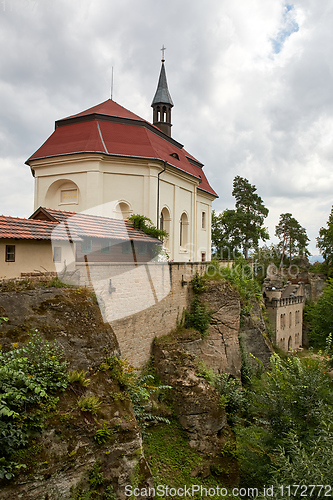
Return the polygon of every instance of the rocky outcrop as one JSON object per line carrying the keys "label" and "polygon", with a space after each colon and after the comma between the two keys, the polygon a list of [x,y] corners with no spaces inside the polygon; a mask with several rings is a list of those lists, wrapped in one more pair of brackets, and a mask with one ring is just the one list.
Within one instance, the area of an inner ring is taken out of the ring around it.
{"label": "rocky outcrop", "polygon": [[207,289],[200,297],[212,314],[212,318],[207,336],[203,339],[200,334],[193,330],[182,330],[156,340],[153,347],[154,364],[159,375],[163,381],[173,387],[173,405],[182,426],[189,433],[190,445],[205,454],[218,454],[222,444],[220,435],[227,422],[224,410],[219,407],[219,396],[213,387],[203,378],[198,375],[202,365],[219,373],[227,372],[236,377],[240,377],[241,359],[238,337],[240,322],[240,301],[238,295],[227,282],[217,282],[213,281],[207,284]]}
{"label": "rocky outcrop", "polygon": [[253,301],[251,305],[251,310],[248,315],[242,317],[242,325],[239,332],[240,340],[242,347],[247,355],[247,361],[252,365],[254,369],[258,369],[258,363],[255,358],[258,358],[263,364],[265,368],[269,368],[270,364],[270,358],[273,352],[273,347],[268,337],[267,329],[263,317],[261,306],[257,302]]}
{"label": "rocky outcrop", "polygon": [[[106,492],[120,499],[125,499],[125,486],[131,484],[152,486],[152,477],[142,451],[142,438],[130,402],[127,397],[113,398],[114,394],[122,395],[117,381],[110,376],[107,370],[98,370],[106,355],[110,356],[118,352],[118,344],[111,327],[103,322],[99,308],[90,293],[83,289],[36,288],[28,291],[0,293],[0,315],[10,319],[0,325],[0,343],[4,349],[11,348],[13,343],[19,345],[29,339],[29,333],[36,327],[44,339],[57,341],[64,349],[64,356],[69,362],[69,370],[86,370],[91,381],[86,388],[78,385],[70,386],[61,394],[56,408],[46,419],[43,432],[35,436],[27,449],[22,451],[19,461],[28,467],[14,479],[0,481],[0,500],[65,500],[88,497],[89,491],[96,489],[101,495]],[[76,401],[81,395],[98,397],[101,403],[95,415],[80,410]],[[105,423],[110,428],[110,435],[99,445],[95,439],[96,431],[102,428]],[[98,484],[94,484],[92,479],[94,472],[99,479]]]}
{"label": "rocky outcrop", "polygon": [[218,453],[221,447],[221,443],[218,434],[226,424],[226,415],[219,405],[219,396],[215,389],[203,378],[198,375],[198,359],[186,349],[187,345],[193,342],[199,341],[200,333],[193,331],[185,331],[183,337],[180,333],[177,337],[171,336],[156,340],[153,348],[154,364],[158,374],[164,383],[172,386],[172,402],[175,411],[183,428],[189,433],[190,441],[190,446],[204,453]]}
{"label": "rocky outcrop", "polygon": [[189,346],[191,352],[199,357],[204,363],[213,368],[219,373],[227,372],[236,377],[240,377],[241,361],[241,357],[238,338],[240,323],[240,315],[241,307],[238,293],[226,282],[212,281],[207,283],[207,289],[201,296],[201,300],[206,303],[208,308],[212,313],[212,318],[207,337],[201,343],[195,351]]}
{"label": "rocky outcrop", "polygon": [[322,295],[324,287],[325,287],[327,282],[327,278],[326,276],[322,274],[312,273],[308,273],[308,278],[309,284],[305,284],[305,294],[306,300],[311,300],[309,301],[317,302],[318,298]]}

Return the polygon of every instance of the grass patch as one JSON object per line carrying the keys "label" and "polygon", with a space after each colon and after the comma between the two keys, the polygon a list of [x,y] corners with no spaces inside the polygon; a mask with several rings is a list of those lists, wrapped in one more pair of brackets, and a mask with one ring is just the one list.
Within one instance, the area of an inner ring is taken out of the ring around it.
{"label": "grass patch", "polygon": [[[188,437],[181,427],[177,420],[173,419],[169,425],[160,424],[152,428],[149,435],[144,441],[144,448],[145,456],[149,463],[154,480],[155,485],[162,485],[176,488],[191,487],[191,485],[201,485],[205,488],[212,488],[223,487],[220,480],[210,474],[209,476],[204,478],[200,477],[200,471],[208,468],[209,466],[198,452],[190,448]],[[191,498],[197,499],[202,498],[199,493]],[[210,496],[209,498],[214,499],[221,498],[220,496]],[[161,495],[160,499],[167,498]]]}

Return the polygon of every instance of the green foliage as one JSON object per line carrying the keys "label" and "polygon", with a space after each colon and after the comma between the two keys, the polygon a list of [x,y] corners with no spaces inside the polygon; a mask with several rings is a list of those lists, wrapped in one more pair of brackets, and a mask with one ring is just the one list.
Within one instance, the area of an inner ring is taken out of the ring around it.
{"label": "green foliage", "polygon": [[147,217],[142,215],[136,214],[132,214],[128,219],[133,225],[135,228],[141,230],[147,234],[155,238],[161,239],[166,238],[168,237],[168,233],[164,230],[161,230],[155,227],[151,220]]}
{"label": "green foliage", "polygon": [[79,371],[74,370],[70,372],[69,377],[69,383],[73,384],[77,383],[83,387],[87,387],[90,383],[91,380],[86,378],[87,372],[83,370],[79,372]]}
{"label": "green foliage", "polygon": [[206,280],[204,276],[199,275],[199,274],[197,271],[191,281],[193,292],[196,294],[200,294],[204,292],[207,288]]}
{"label": "green foliage", "polygon": [[319,237],[317,237],[317,246],[323,256],[328,267],[327,270],[329,276],[333,276],[333,207],[332,207],[327,224],[327,228],[322,227],[319,231]]}
{"label": "green foliage", "polygon": [[250,386],[252,383],[252,379],[255,374],[255,370],[254,369],[253,364],[250,360],[250,356],[246,349],[244,345],[244,340],[242,336],[239,336],[239,344],[241,356],[241,378],[242,384],[246,386]]}
{"label": "green foliage", "polygon": [[326,413],[330,414],[330,407],[333,403],[333,394],[330,381],[321,360],[307,358],[303,361],[296,357],[288,357],[285,361],[275,354],[271,358],[271,370],[265,373],[254,387],[252,402],[253,407],[259,411],[264,412],[269,422],[267,426],[271,434],[278,438],[292,430],[304,438],[317,428]]}
{"label": "green foliage", "polygon": [[6,317],[0,317],[0,326],[3,322],[7,322],[9,319]]}
{"label": "green foliage", "polygon": [[152,414],[150,410],[151,405],[149,404],[153,393],[161,394],[161,392],[171,389],[171,386],[159,384],[156,384],[153,374],[147,374],[137,378],[135,384],[128,385],[128,391],[130,395],[135,415],[143,433],[151,421],[162,422],[168,424],[170,423],[169,419],[161,416]]}
{"label": "green foliage", "polygon": [[96,415],[100,407],[101,403],[98,397],[94,396],[82,396],[78,399],[77,403],[80,410],[86,412],[90,412],[94,415]]}
{"label": "green foliage", "polygon": [[260,240],[264,240],[270,239],[267,230],[264,226],[263,228],[264,219],[268,216],[269,210],[265,207],[261,198],[256,192],[256,187],[248,182],[248,180],[239,176],[235,176],[233,183],[233,190],[232,194],[236,199],[236,222],[244,257],[247,258],[249,249],[257,247]]}
{"label": "green foliage", "polygon": [[63,353],[61,348],[57,345],[44,340],[35,332],[30,341],[21,347],[5,353],[0,351],[0,447],[2,454],[0,461],[0,477],[10,479],[13,475],[22,465],[12,461],[11,457],[16,452],[27,445],[31,434],[40,429],[48,411],[54,408],[58,400],[51,395],[57,391],[66,389],[68,383],[67,362],[59,360]]}
{"label": "green foliage", "polygon": [[[189,446],[189,438],[181,426],[176,420],[172,420],[169,426],[163,425],[153,427],[149,436],[144,439],[144,451],[149,463],[155,485],[162,484],[167,485],[171,488],[183,488],[185,485],[190,488],[194,485],[202,485],[203,488],[212,488],[223,487],[221,480],[210,474],[197,474],[201,470],[206,471],[208,467],[201,454]],[[201,496],[199,492],[191,497],[197,500],[207,497]],[[209,496],[211,500],[221,499],[221,496]],[[159,498],[170,498],[163,496]]]}
{"label": "green foliage", "polygon": [[99,444],[103,444],[109,439],[113,436],[114,432],[115,432],[113,428],[112,430],[105,421],[102,427],[96,431],[94,438],[95,441]]}
{"label": "green foliage", "polygon": [[136,418],[142,430],[145,431],[149,421],[155,421],[169,423],[168,419],[157,415],[153,415],[150,410],[150,402],[152,394],[158,395],[171,388],[170,386],[160,384],[155,382],[155,377],[151,374],[146,374],[140,375],[136,369],[125,360],[121,360],[115,356],[105,359],[105,362],[109,367],[111,377],[118,382],[122,389],[125,390],[123,399],[120,392],[113,395],[114,399],[121,400],[130,397]]}
{"label": "green foliage", "polygon": [[104,362],[101,366],[103,370],[108,369],[111,377],[112,378],[117,381],[120,387],[126,390],[128,386],[135,384],[137,377],[137,370],[126,360],[122,360],[114,355],[111,357],[107,357]]}
{"label": "green foliage", "polygon": [[[311,439],[306,447],[295,433],[291,432],[286,435],[283,446],[279,446],[275,454],[272,469],[272,482],[276,491],[280,491],[280,485],[330,485],[333,473],[333,423],[332,419],[328,422],[323,422],[316,436]],[[313,492],[316,497],[332,496],[332,492],[324,487],[321,491],[321,495],[318,495],[320,486],[317,486]],[[291,489],[293,498],[303,499],[305,491],[301,487],[296,493],[296,487]],[[310,492],[308,488],[308,497]],[[285,494],[289,493],[285,490]]]}
{"label": "green foliage", "polygon": [[44,283],[43,282],[44,286],[56,288],[73,288],[73,285],[67,284],[63,282],[58,278],[60,277],[55,277]]}
{"label": "green foliage", "polygon": [[[291,484],[296,478],[303,481],[299,484],[304,484],[299,467],[299,460],[303,460],[303,465],[310,466],[314,450],[322,446],[322,456],[317,452],[318,468],[324,467],[323,457],[330,455],[333,441],[333,413],[333,392],[332,383],[328,375],[324,361],[319,359],[290,357],[283,360],[276,354],[271,357],[271,370],[252,382],[253,386],[248,392],[249,399],[248,424],[236,427],[239,457],[240,457],[243,482],[250,485],[266,483],[276,479],[276,485],[279,480],[286,484]],[[330,475],[333,470],[330,464]]]}
{"label": "green foliage", "polygon": [[209,266],[208,266],[205,277],[206,279],[221,280],[226,280],[238,291],[244,306],[249,305],[252,300],[260,301],[262,298],[262,292],[259,284],[253,277],[252,267],[244,259],[240,258],[234,262],[231,269],[220,266],[219,262],[213,260]]}
{"label": "green foliage", "polygon": [[227,414],[232,422],[234,416],[241,411],[244,411],[247,402],[246,395],[246,390],[243,388],[240,380],[236,378],[231,377],[228,373],[224,373],[216,376],[214,385],[215,387],[221,395],[222,401]]}
{"label": "green foliage", "polygon": [[196,295],[193,300],[191,304],[190,311],[185,311],[184,328],[193,328],[200,332],[200,333],[203,338],[207,335],[209,326],[211,319],[212,314],[208,309],[206,304],[202,304],[198,296]]}
{"label": "green foliage", "polygon": [[217,374],[212,369],[208,369],[205,364],[200,362],[198,366],[198,374],[207,380],[219,393],[221,395],[220,400],[220,405],[226,412],[229,424],[233,424],[235,422],[237,415],[245,411],[247,404],[246,390],[242,386],[241,381],[227,373]]}
{"label": "green foliage", "polygon": [[237,216],[235,210],[229,210],[227,209],[220,213],[216,213],[213,209],[212,214],[212,245],[214,257],[221,260],[233,260],[237,258],[241,255],[240,251],[241,241],[237,226]]}
{"label": "green foliage", "polygon": [[92,468],[86,473],[85,477],[83,477],[78,486],[76,486],[74,490],[71,490],[72,495],[70,500],[116,500],[117,498],[112,486],[113,485],[107,484],[110,483],[110,479],[105,477],[101,469],[101,464],[97,461]]}
{"label": "green foliage", "polygon": [[92,489],[94,489],[97,487],[102,485],[104,481],[104,477],[102,472],[100,470],[100,464],[96,463],[92,469],[88,474],[89,479],[89,483]]}
{"label": "green foliage", "polygon": [[291,265],[293,257],[303,255],[310,255],[310,254],[306,247],[308,246],[310,240],[307,236],[306,231],[290,213],[280,214],[279,222],[275,229],[275,235],[280,239],[279,248],[281,251],[281,260],[280,267],[282,267],[284,257],[285,253],[289,255],[289,264]]}
{"label": "green foliage", "polygon": [[253,262],[253,268],[254,278],[261,284],[262,284],[267,274],[267,268],[271,263],[275,264],[275,265],[278,270],[281,260],[281,252],[278,245],[273,244],[269,245],[264,245],[251,251],[251,259]]}
{"label": "green foliage", "polygon": [[309,324],[309,338],[312,345],[318,347],[325,348],[326,339],[330,333],[333,333],[333,278],[329,278],[327,282],[327,286],[323,289],[323,293],[319,298],[316,304],[312,303],[306,305],[304,316],[305,321]]}
{"label": "green foliage", "polygon": [[233,179],[233,190],[232,194],[236,199],[235,210],[226,210],[220,214],[212,213],[212,243],[215,256],[220,259],[234,260],[238,257],[241,248],[246,259],[250,248],[257,248],[260,240],[266,241],[269,237],[267,230],[263,225],[265,219],[268,215],[269,210],[265,207],[261,198],[256,192],[256,187],[250,184],[247,179],[237,176]]}

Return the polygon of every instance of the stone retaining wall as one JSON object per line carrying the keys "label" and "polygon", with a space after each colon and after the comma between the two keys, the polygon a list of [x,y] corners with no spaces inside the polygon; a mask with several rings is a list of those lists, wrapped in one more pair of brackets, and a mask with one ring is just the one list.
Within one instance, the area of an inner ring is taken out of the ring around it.
{"label": "stone retaining wall", "polygon": [[81,286],[89,286],[95,290],[104,320],[110,323],[117,337],[121,352],[122,358],[127,359],[133,366],[140,367],[147,363],[150,357],[153,339],[168,333],[177,326],[177,322],[181,321],[184,309],[188,307],[191,299],[191,291],[190,282],[195,273],[204,274],[208,263],[170,263],[166,262],[158,263],[151,262],[143,264],[125,263],[102,263],[76,264],[77,269],[74,275],[59,277],[65,281],[72,281]]}

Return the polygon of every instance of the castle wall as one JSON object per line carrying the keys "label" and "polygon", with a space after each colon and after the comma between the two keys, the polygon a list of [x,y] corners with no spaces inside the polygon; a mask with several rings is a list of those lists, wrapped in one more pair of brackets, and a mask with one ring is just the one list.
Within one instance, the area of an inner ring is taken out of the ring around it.
{"label": "castle wall", "polygon": [[189,306],[191,299],[190,282],[195,273],[204,274],[207,263],[180,263],[170,262],[136,264],[137,263],[102,263],[76,264],[77,270],[75,274],[60,278],[84,286],[88,286],[94,288],[100,307],[104,321],[110,323],[117,337],[122,357],[127,359],[134,366],[141,367],[149,360],[153,339],[164,335],[176,328],[177,323],[181,321],[184,309]]}
{"label": "castle wall", "polygon": [[274,343],[283,350],[285,351],[297,349],[302,346],[302,326],[303,320],[304,296],[297,296],[291,298],[266,300],[266,310],[275,333]]}

